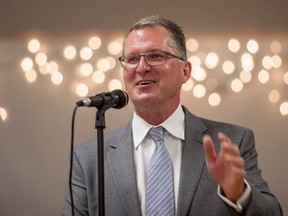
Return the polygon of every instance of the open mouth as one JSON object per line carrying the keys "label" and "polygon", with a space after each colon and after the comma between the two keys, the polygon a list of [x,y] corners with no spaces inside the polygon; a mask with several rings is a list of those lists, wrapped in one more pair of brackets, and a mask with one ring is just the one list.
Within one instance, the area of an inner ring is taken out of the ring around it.
{"label": "open mouth", "polygon": [[155,81],[147,80],[143,81],[141,81],[136,84],[138,85],[146,85],[155,83]]}

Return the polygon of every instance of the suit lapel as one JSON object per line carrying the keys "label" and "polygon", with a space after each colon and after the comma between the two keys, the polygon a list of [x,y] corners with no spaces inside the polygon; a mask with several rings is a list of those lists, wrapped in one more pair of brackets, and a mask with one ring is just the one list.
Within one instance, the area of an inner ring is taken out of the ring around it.
{"label": "suit lapel", "polygon": [[141,215],[141,212],[139,199],[137,189],[134,160],[132,133],[131,130],[131,124],[128,124],[123,128],[115,134],[114,139],[110,144],[110,148],[107,153],[108,164],[112,174],[114,180],[118,188],[123,204],[127,210],[129,215]]}
{"label": "suit lapel", "polygon": [[182,155],[182,160],[180,177],[180,181],[178,199],[177,215],[187,215],[192,202],[199,182],[201,177],[202,172],[205,162],[205,157],[204,153],[202,140],[204,131],[208,130],[207,129],[200,119],[190,113],[184,108],[185,116],[185,139],[183,144]]}

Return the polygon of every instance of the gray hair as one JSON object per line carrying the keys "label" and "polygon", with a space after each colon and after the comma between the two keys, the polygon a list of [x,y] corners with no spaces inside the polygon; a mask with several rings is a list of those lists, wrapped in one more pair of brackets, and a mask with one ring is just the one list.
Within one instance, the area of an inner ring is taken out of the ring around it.
{"label": "gray hair", "polygon": [[130,29],[125,38],[126,39],[131,31],[144,28],[147,27],[152,27],[159,26],[163,27],[169,32],[170,36],[169,44],[170,46],[175,48],[179,55],[185,60],[187,60],[185,37],[185,36],[183,32],[181,27],[180,27],[174,22],[168,19],[163,17],[159,17],[158,15],[152,15],[154,16],[149,16],[142,19],[135,23]]}

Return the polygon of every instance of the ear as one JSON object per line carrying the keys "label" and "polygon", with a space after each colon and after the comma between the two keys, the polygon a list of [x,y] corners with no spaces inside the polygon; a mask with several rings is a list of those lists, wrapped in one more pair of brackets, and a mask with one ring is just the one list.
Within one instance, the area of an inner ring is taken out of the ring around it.
{"label": "ear", "polygon": [[186,83],[186,82],[190,77],[191,75],[192,65],[190,61],[185,61],[182,69],[182,83]]}

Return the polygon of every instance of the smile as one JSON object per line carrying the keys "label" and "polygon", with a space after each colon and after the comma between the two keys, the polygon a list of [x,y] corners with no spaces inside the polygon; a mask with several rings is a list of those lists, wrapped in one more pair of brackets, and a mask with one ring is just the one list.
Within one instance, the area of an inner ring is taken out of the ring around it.
{"label": "smile", "polygon": [[147,80],[143,81],[141,81],[136,84],[138,85],[146,85],[155,83],[155,81]]}

